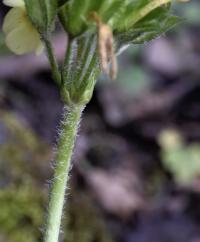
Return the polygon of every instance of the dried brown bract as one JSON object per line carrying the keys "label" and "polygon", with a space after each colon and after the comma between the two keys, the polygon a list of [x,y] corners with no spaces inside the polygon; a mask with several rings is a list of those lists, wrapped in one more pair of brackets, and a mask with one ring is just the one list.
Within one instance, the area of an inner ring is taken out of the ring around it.
{"label": "dried brown bract", "polygon": [[[112,30],[109,25],[103,23],[99,16],[94,12],[93,11],[90,15],[90,18],[96,22],[98,29],[98,40],[99,52],[101,67],[102,71],[108,75],[113,79],[115,79],[117,74],[117,62],[115,53],[114,48],[114,39],[113,35]],[[109,68],[109,63],[111,63],[111,68]]]}

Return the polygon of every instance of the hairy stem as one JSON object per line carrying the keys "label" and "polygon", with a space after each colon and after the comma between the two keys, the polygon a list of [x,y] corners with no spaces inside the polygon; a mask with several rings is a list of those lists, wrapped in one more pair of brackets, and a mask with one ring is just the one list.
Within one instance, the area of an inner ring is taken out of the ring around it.
{"label": "hairy stem", "polygon": [[64,115],[64,119],[62,123],[61,132],[56,155],[56,164],[54,178],[52,183],[48,213],[44,242],[57,242],[59,238],[59,234],[61,222],[65,196],[65,190],[66,192],[68,178],[71,165],[71,158],[73,151],[74,145],[81,116],[82,112],[84,108],[83,106],[74,106],[66,109]]}

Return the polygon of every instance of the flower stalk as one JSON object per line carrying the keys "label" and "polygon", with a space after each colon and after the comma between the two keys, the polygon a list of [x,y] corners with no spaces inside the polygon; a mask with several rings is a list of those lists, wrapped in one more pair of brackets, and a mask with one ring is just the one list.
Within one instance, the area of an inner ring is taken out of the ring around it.
{"label": "flower stalk", "polygon": [[64,111],[64,115],[61,127],[61,131],[56,154],[55,171],[51,189],[48,213],[46,225],[46,229],[44,237],[44,242],[57,242],[58,240],[61,222],[63,207],[64,206],[65,194],[67,186],[67,182],[69,177],[69,173],[71,166],[71,159],[76,137],[77,136],[78,128],[80,121],[81,116],[84,106],[76,106],[78,105],[70,107],[65,107]]}
{"label": "flower stalk", "polygon": [[[57,242],[59,239],[59,235],[62,218],[63,210],[65,200],[65,195],[68,184],[69,173],[72,165],[72,156],[75,142],[82,113],[86,104],[88,103],[91,98],[96,79],[99,72],[99,70],[96,52],[96,38],[92,36],[86,40],[85,37],[77,39],[69,40],[66,55],[61,74],[62,81],[60,84],[60,88],[64,104],[65,104],[63,121],[61,122],[60,135],[57,147],[57,151],[55,157],[55,170],[50,193],[48,211],[46,222],[44,238],[44,242]],[[56,71],[55,75],[59,69],[51,69]]]}
{"label": "flower stalk", "polygon": [[53,78],[57,85],[60,86],[61,84],[61,76],[58,65],[57,61],[55,57],[52,44],[49,36],[43,36],[43,38],[42,38],[46,48],[46,51],[48,56],[49,64],[50,64]]}

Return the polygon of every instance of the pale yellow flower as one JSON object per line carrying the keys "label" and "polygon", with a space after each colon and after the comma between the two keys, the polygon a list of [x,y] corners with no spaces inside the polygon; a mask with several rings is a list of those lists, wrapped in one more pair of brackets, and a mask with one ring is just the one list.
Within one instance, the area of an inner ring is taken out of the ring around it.
{"label": "pale yellow flower", "polygon": [[33,25],[30,20],[26,12],[24,0],[4,0],[3,3],[8,6],[12,7],[12,8],[5,17],[4,20],[3,24],[3,28],[2,28],[5,35],[5,40],[6,44],[11,51],[19,55],[25,54],[33,51],[38,55],[42,52],[43,48],[43,46],[42,42],[40,38],[40,35],[37,30]]}

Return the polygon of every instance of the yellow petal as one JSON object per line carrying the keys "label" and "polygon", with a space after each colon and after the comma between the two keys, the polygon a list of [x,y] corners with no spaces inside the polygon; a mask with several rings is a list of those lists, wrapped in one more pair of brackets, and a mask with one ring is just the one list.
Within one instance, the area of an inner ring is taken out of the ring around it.
{"label": "yellow petal", "polygon": [[37,30],[28,23],[24,23],[22,24],[21,24],[16,28],[9,33],[6,37],[6,43],[10,50],[19,55],[25,54],[34,51],[37,47],[38,42],[40,39]]}
{"label": "yellow petal", "polygon": [[22,7],[22,9],[25,5],[24,0],[3,0],[3,3],[8,6],[13,7]]}
{"label": "yellow petal", "polygon": [[7,14],[4,19],[3,25],[2,28],[3,32],[6,34],[8,33],[19,26],[19,25],[25,21],[26,21],[26,17],[25,12],[23,9],[19,8],[12,8]]}
{"label": "yellow petal", "polygon": [[44,46],[41,40],[39,39],[36,46],[35,53],[38,57],[43,51],[44,49]]}

